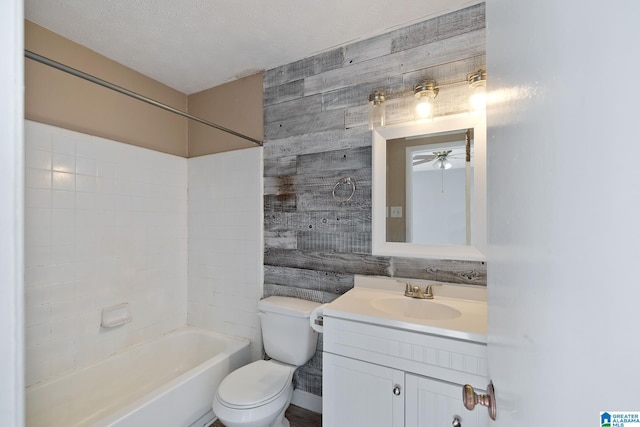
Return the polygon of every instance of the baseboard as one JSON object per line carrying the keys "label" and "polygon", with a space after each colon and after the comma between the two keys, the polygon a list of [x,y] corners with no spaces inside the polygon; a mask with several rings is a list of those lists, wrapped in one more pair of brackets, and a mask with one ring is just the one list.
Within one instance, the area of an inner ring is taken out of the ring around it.
{"label": "baseboard", "polygon": [[299,390],[294,390],[292,398],[291,403],[292,404],[316,413],[322,413],[322,397],[311,393]]}
{"label": "baseboard", "polygon": [[217,420],[217,418],[214,414],[212,410],[210,410],[188,427],[207,427]]}

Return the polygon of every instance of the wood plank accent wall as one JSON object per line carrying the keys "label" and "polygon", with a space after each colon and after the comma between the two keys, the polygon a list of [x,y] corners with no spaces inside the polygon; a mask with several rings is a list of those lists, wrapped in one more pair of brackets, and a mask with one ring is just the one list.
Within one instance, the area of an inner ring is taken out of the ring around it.
{"label": "wood plank accent wall", "polygon": [[[264,221],[265,237],[264,272],[264,296],[277,295],[292,296],[319,302],[330,302],[353,287],[354,274],[412,278],[482,285],[486,285],[486,266],[481,262],[384,257],[371,255],[371,133],[368,129],[368,95],[375,89],[387,91],[387,117],[389,124],[413,119],[411,100],[413,86],[426,78],[441,84],[463,81],[468,73],[485,67],[485,5],[474,6],[339,48],[267,71],[263,77],[265,134],[264,157]],[[313,360],[295,372],[296,388],[321,396],[322,339]],[[468,107],[468,86],[460,85],[441,90],[436,103],[436,115],[465,112]],[[333,200],[332,189],[338,180],[348,175],[356,182],[355,196],[347,204]]]}

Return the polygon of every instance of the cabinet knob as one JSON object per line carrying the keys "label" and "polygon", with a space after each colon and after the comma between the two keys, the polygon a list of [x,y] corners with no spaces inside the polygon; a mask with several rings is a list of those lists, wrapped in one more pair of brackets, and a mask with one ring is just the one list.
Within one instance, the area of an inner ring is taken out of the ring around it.
{"label": "cabinet knob", "polygon": [[477,394],[471,385],[467,384],[463,386],[463,396],[464,406],[470,411],[474,409],[477,404],[488,408],[489,415],[493,421],[496,419],[496,405],[494,388],[491,381],[487,388],[487,394]]}
{"label": "cabinet knob", "polygon": [[396,385],[393,389],[393,393],[394,395],[399,396],[401,394],[401,390],[400,386]]}
{"label": "cabinet knob", "polygon": [[454,416],[452,423],[452,427],[462,427],[462,423],[461,422],[460,417],[456,416]]}

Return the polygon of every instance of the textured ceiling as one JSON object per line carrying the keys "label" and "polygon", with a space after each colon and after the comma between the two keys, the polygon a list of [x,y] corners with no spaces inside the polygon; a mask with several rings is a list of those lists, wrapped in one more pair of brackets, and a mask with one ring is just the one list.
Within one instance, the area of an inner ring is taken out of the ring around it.
{"label": "textured ceiling", "polygon": [[350,42],[386,32],[392,29],[481,2],[481,0],[25,0],[25,15],[27,19],[182,92],[190,94],[260,71],[283,65]]}

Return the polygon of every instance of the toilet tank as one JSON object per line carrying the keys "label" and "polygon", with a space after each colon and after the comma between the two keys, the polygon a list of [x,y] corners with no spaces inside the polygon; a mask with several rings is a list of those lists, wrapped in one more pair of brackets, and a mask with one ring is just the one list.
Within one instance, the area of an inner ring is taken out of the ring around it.
{"label": "toilet tank", "polygon": [[260,313],[263,342],[265,351],[272,359],[292,365],[300,366],[307,362],[315,353],[317,342],[317,333],[309,326],[309,320],[312,310],[319,306],[319,303],[289,297],[271,296],[260,301],[258,305]]}

